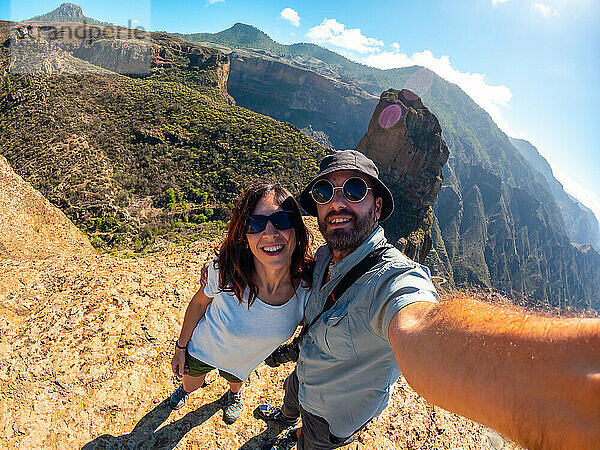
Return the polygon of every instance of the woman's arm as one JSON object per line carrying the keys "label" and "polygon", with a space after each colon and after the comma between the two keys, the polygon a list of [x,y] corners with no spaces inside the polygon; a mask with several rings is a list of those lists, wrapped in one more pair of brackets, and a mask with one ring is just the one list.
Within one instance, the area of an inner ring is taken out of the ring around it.
{"label": "woman's arm", "polygon": [[195,328],[199,321],[203,316],[212,300],[212,298],[206,296],[203,288],[200,288],[192,298],[186,310],[182,327],[177,343],[172,361],[172,368],[175,375],[179,377],[183,376],[185,372],[185,350]]}
{"label": "woman's arm", "polygon": [[200,288],[192,298],[187,308],[185,313],[181,331],[177,342],[180,347],[185,347],[189,341],[194,330],[199,321],[204,315],[208,306],[212,302],[212,298],[206,296],[203,288]]}
{"label": "woman's arm", "polygon": [[567,448],[571,449],[600,448],[600,319],[567,319],[542,317],[488,304],[477,300],[461,298],[435,304],[413,303],[397,313],[390,324],[389,337],[398,365],[410,385],[428,401],[491,427],[529,448]]}

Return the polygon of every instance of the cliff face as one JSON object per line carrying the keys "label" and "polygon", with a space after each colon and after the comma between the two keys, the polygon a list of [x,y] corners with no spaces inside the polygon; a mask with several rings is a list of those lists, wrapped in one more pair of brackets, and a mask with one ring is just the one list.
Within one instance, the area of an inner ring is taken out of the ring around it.
{"label": "cliff face", "polygon": [[584,263],[579,251],[570,244],[566,235],[553,229],[546,207],[526,191],[512,187],[482,167],[468,165],[458,165],[458,172],[453,175],[462,182],[458,185],[450,181],[440,191],[435,208],[440,236],[434,228],[434,237],[442,240],[450,261],[452,279],[457,283],[493,288],[508,293],[520,303],[534,305],[541,301],[544,305],[564,309],[573,308],[577,309],[598,308],[597,267],[592,254]]}
{"label": "cliff face", "polygon": [[231,63],[227,89],[238,105],[283,121],[291,122],[298,128],[312,127],[315,131],[324,132],[336,148],[353,148],[366,130],[367,123],[364,119],[370,117],[377,103],[377,98],[351,83],[344,82],[284,63],[270,57],[246,51],[238,51],[229,54]]}
{"label": "cliff face", "polygon": [[432,208],[442,183],[442,168],[448,158],[448,149],[441,136],[441,129],[436,118],[423,104],[417,95],[407,90],[389,90],[383,93],[370,121],[368,129],[356,148],[369,157],[379,166],[381,175],[394,194],[396,206],[392,215],[385,223],[388,239],[398,243],[399,248],[408,256],[423,263],[432,246],[430,231],[433,213]]}
{"label": "cliff face", "polygon": [[131,76],[172,81],[178,80],[203,91],[215,91],[233,105],[233,101],[227,93],[227,82],[229,71],[229,59],[221,52],[193,44],[163,33],[153,33],[116,27],[109,27],[86,24],[66,23],[37,24],[32,23],[10,23],[10,39],[4,45],[11,47],[11,71],[18,73],[64,73],[96,73],[100,74],[115,73]]}
{"label": "cliff face", "polygon": [[562,214],[569,237],[572,242],[583,245],[590,244],[595,247],[596,250],[600,249],[600,228],[597,220],[592,211],[581,204],[564,191],[562,184],[555,178],[552,169],[549,164],[532,144],[524,140],[510,138],[511,142],[531,165],[544,176]]}

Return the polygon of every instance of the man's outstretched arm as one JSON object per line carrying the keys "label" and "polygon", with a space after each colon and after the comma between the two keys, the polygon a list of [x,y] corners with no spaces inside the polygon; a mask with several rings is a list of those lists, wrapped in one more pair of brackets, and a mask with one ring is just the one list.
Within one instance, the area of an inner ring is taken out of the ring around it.
{"label": "man's outstretched arm", "polygon": [[389,339],[399,367],[407,381],[419,394],[432,403],[486,425],[529,448],[600,449],[600,320],[547,318],[492,305],[472,299],[460,298],[435,304],[419,302],[406,306],[393,317],[389,329]]}

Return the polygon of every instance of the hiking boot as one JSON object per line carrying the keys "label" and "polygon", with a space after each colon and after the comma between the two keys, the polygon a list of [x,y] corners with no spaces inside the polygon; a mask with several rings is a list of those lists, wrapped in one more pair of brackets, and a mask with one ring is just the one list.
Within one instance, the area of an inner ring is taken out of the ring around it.
{"label": "hiking boot", "polygon": [[241,391],[234,393],[230,390],[227,393],[227,397],[224,411],[223,415],[223,419],[226,424],[231,424],[235,422],[239,417],[241,413],[243,408]]}
{"label": "hiking boot", "polygon": [[180,385],[172,394],[169,399],[169,406],[174,410],[179,410],[184,406],[186,402],[189,397],[189,393],[184,390],[183,385]]}
{"label": "hiking boot", "polygon": [[287,417],[282,413],[281,408],[267,404],[259,405],[255,410],[255,414],[257,418],[267,421],[275,421],[280,423],[288,427],[297,425],[299,422],[299,417],[295,418],[291,418]]}
{"label": "hiking boot", "polygon": [[261,446],[261,450],[287,450],[291,449],[295,447],[298,441],[297,432],[298,428],[294,428],[287,431],[282,435],[277,438],[274,442],[266,443]]}

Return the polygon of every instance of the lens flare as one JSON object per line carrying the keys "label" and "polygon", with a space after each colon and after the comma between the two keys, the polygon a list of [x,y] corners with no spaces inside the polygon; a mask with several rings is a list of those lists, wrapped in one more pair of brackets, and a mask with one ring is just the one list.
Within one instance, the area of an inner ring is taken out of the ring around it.
{"label": "lens flare", "polygon": [[393,127],[400,119],[402,115],[402,108],[399,104],[394,104],[386,107],[381,113],[379,117],[379,125],[383,128],[387,129]]}
{"label": "lens flare", "polygon": [[419,99],[418,95],[417,95],[413,92],[407,89],[402,89],[401,94],[404,99],[410,102],[413,102]]}
{"label": "lens flare", "polygon": [[429,93],[432,84],[434,79],[434,73],[428,69],[423,68],[416,71],[404,84],[403,88],[409,90],[417,95],[422,98],[425,95]]}

